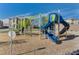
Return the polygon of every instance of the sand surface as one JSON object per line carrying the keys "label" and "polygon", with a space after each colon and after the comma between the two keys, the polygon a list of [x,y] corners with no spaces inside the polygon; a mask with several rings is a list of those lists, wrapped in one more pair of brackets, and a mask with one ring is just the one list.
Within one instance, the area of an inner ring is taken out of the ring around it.
{"label": "sand surface", "polygon": [[[79,35],[75,35],[71,33],[69,33],[68,32],[67,37],[61,37],[60,40],[62,40],[62,43],[58,45],[53,42],[49,39],[44,38],[42,35],[27,35],[29,34],[23,35],[17,35],[15,39],[13,39],[13,43],[11,48],[10,43],[11,43],[7,33],[0,33],[0,54],[3,55],[9,55],[11,54],[16,55],[16,54],[20,55],[18,54],[23,55],[58,55],[69,54],[74,51],[78,49],[79,49]],[[77,28],[73,28],[74,30]]]}

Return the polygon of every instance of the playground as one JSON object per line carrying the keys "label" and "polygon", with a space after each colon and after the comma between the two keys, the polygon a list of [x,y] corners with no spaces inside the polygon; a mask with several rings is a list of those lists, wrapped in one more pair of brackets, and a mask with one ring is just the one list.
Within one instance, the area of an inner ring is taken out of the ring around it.
{"label": "playground", "polygon": [[[52,28],[53,33],[55,33],[55,35],[56,36],[52,37],[53,35],[50,36],[50,30],[51,29],[48,29],[49,31],[47,31],[47,35],[45,32],[43,33],[41,30],[46,30],[44,29],[46,29],[50,26],[52,25],[50,24],[51,25],[47,24],[47,25],[42,27],[42,29],[40,30],[40,28],[38,27],[42,26],[39,24],[43,22],[43,25],[45,25],[47,22],[48,24],[47,18],[48,20],[47,16],[46,18],[44,17],[42,18],[46,20],[43,20],[42,22],[36,21],[33,20],[39,19],[41,18],[42,20],[41,16],[40,18],[36,18],[32,17],[29,19],[34,19],[32,20],[30,21],[27,20],[27,22],[25,17],[24,20],[23,20],[19,18],[16,18],[20,20],[16,21],[16,23],[16,25],[14,26],[13,24],[15,24],[15,23],[13,23],[12,23],[12,19],[9,20],[11,20],[10,22],[11,26],[10,24],[11,27],[8,29],[11,31],[15,31],[16,33],[16,37],[14,39],[10,40],[10,37],[8,35],[8,31],[6,31],[6,30],[0,33],[0,54],[3,55],[1,54],[6,55],[12,55],[10,54],[15,55],[69,55],[75,51],[79,49],[79,42],[78,44],[79,38],[79,29],[75,29],[79,27],[79,25],[70,25],[70,28],[65,30],[60,31],[64,33],[60,35],[59,34],[59,30],[61,30],[64,26],[63,27],[62,22],[57,23],[59,24],[53,25],[55,26],[54,29]],[[57,43],[59,40],[63,42],[57,44]],[[49,18],[53,17],[52,18],[55,19],[53,16],[53,14],[51,14],[52,16]],[[45,36],[48,35],[48,37]],[[34,23],[36,24],[31,24]],[[37,24],[38,26],[36,26]],[[65,25],[66,27],[66,24]]]}

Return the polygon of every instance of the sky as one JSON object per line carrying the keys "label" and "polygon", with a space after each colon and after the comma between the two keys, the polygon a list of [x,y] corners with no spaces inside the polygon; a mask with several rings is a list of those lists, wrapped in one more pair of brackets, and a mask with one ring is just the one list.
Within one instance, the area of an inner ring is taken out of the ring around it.
{"label": "sky", "polygon": [[79,19],[79,4],[75,3],[77,4],[73,3],[75,4],[71,3],[70,4],[66,3],[0,3],[0,19],[3,19],[15,16],[20,15],[26,14],[27,15],[31,15],[32,14],[33,15],[41,13],[55,12],[57,12],[58,8],[60,10],[60,14],[64,17],[62,18],[75,18]]}

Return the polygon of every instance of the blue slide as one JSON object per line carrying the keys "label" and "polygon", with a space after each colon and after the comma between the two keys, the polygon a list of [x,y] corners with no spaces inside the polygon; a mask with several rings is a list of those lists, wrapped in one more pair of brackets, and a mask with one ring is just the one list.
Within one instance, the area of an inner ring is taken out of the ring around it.
{"label": "blue slide", "polygon": [[[63,34],[65,32],[69,29],[69,24],[65,21],[63,20],[62,16],[61,16],[56,13],[51,13],[50,15],[49,13],[49,18],[48,23],[42,26],[41,29],[44,30],[45,30],[45,36],[46,34],[49,38],[50,39],[57,44],[60,44],[61,42],[57,36],[52,32],[49,32],[48,29],[49,27],[51,31],[54,27],[52,29],[52,25],[53,27],[56,22],[57,24],[59,19],[59,22],[64,25],[64,27],[59,33],[59,34]],[[60,18],[58,18],[58,17],[59,17]]]}

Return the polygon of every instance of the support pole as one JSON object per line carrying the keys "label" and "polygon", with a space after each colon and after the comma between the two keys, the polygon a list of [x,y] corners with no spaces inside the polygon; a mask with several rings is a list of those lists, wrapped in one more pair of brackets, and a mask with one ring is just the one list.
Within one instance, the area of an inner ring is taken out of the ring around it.
{"label": "support pole", "polygon": [[[11,36],[9,38],[10,50],[10,55],[12,55],[12,43],[13,45],[12,38],[12,32],[11,32]],[[12,26],[10,21],[12,20],[10,17],[9,22],[9,26],[10,24],[9,31],[13,31],[12,30]]]}
{"label": "support pole", "polygon": [[29,30],[31,30],[29,32],[32,38],[32,19],[30,17],[30,26]]}
{"label": "support pole", "polygon": [[39,37],[41,40],[41,29],[40,31],[41,23],[41,17],[42,17],[40,13],[39,18]]}
{"label": "support pole", "polygon": [[60,30],[60,15],[59,17],[60,10],[58,10],[58,37],[60,41],[60,32],[59,34]]}

